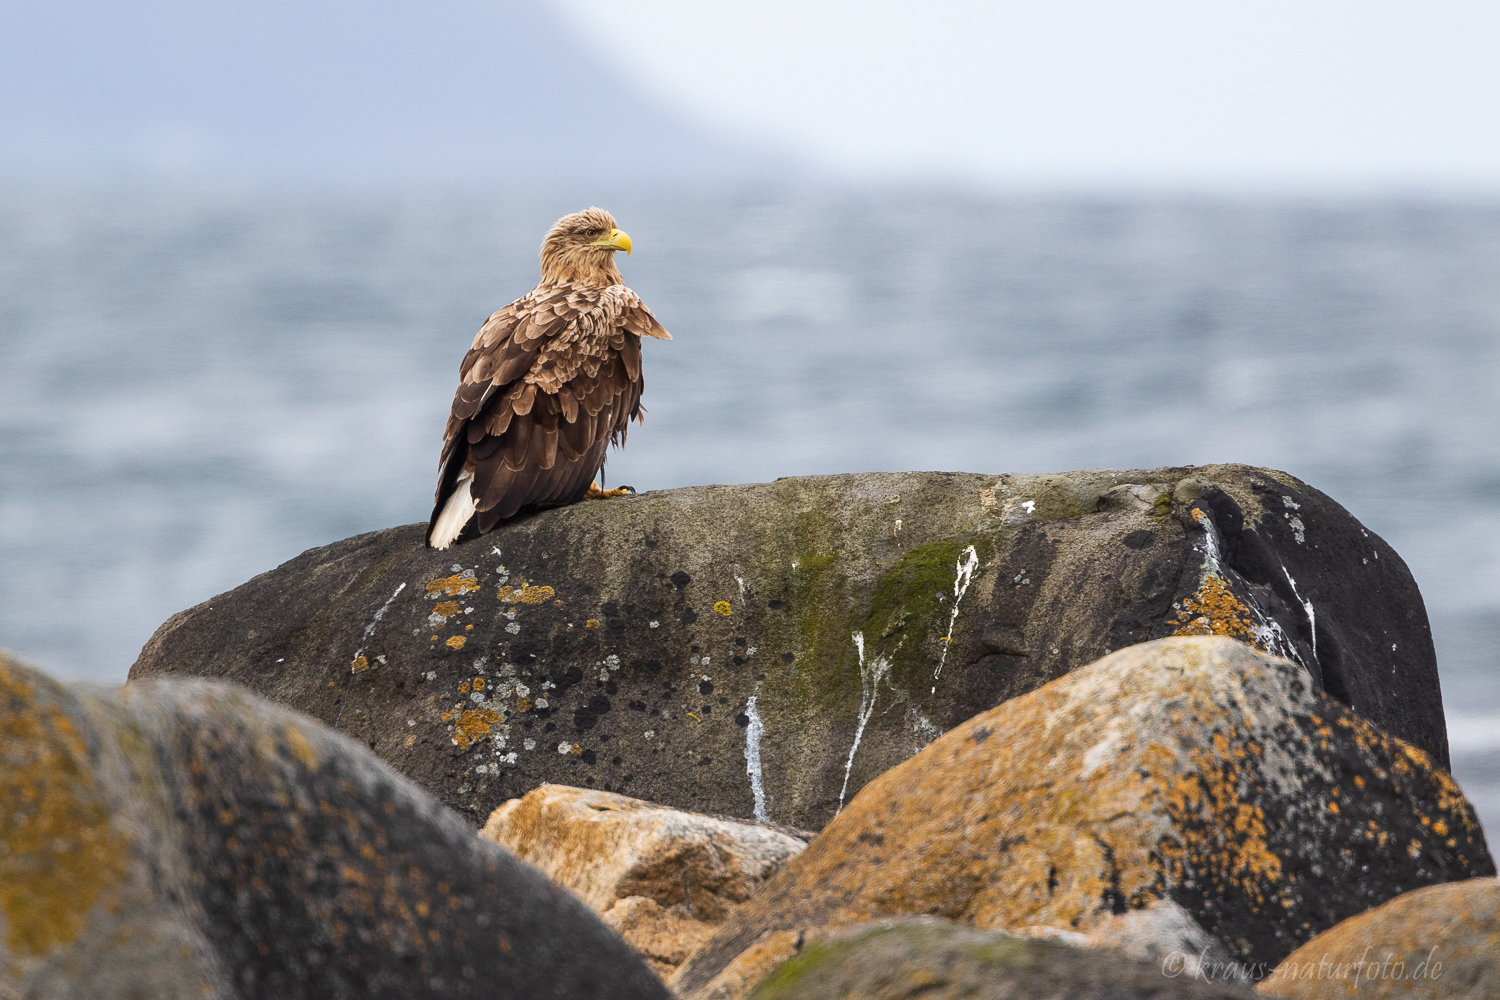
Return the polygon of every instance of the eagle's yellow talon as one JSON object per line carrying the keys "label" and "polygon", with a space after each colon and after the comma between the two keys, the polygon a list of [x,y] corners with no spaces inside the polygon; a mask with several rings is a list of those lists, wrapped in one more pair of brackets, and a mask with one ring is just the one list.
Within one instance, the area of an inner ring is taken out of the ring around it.
{"label": "eagle's yellow talon", "polygon": [[634,495],[635,490],[628,486],[607,490],[602,489],[597,482],[591,484],[584,499],[603,499]]}

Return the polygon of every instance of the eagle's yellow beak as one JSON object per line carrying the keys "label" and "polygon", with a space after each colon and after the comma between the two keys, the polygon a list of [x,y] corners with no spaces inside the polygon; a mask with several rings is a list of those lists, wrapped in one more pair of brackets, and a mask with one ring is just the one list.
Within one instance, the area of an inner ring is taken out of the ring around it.
{"label": "eagle's yellow beak", "polygon": [[632,249],[631,240],[627,233],[617,229],[611,229],[607,234],[596,241],[594,245],[606,247],[617,250],[623,250],[629,255]]}

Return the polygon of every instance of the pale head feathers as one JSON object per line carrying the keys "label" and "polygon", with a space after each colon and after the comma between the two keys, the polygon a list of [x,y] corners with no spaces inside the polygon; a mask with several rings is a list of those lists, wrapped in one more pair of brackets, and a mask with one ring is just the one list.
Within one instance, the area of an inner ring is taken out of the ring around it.
{"label": "pale head feathers", "polygon": [[557,221],[545,237],[540,252],[541,274],[543,281],[564,281],[603,286],[623,284],[623,279],[614,262],[615,247],[599,245],[598,241],[617,229],[615,219],[606,211],[595,206],[583,211],[565,216]]}

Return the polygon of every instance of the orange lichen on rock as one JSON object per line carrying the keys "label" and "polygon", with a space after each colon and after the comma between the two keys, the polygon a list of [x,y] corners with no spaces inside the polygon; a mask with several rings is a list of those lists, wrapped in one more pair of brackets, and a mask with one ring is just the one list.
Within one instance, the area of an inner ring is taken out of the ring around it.
{"label": "orange lichen on rock", "polygon": [[24,673],[0,655],[0,913],[4,913],[5,947],[16,956],[39,957],[75,941],[86,927],[96,906],[126,877],[131,851],[129,836],[113,827],[106,789],[100,785],[86,742],[61,702],[65,694],[38,675]]}
{"label": "orange lichen on rock", "polygon": [[466,750],[474,743],[489,735],[493,728],[502,724],[503,716],[488,707],[481,706],[461,711],[454,722],[453,741],[461,750]]}
{"label": "orange lichen on rock", "polygon": [[446,617],[450,617],[455,616],[461,613],[461,608],[457,601],[443,601],[433,607],[433,613]]}
{"label": "orange lichen on rock", "polygon": [[480,589],[480,584],[474,575],[455,574],[451,576],[432,580],[426,584],[426,590],[429,595],[445,594],[451,596],[460,596],[466,593]]}
{"label": "orange lichen on rock", "polygon": [[[1448,777],[1342,707],[1313,692],[1301,667],[1225,637],[1169,638],[1128,648],[976,716],[867,785],[780,876],[746,905],[678,973],[671,984],[684,996],[695,997],[743,950],[772,930],[800,932],[908,915],[935,915],[982,927],[1088,934],[1122,915],[1170,904],[1179,908],[1191,933],[1219,942],[1235,962],[1271,961],[1351,907],[1362,908],[1406,887],[1454,877],[1490,864],[1473,812]],[[1372,819],[1376,830],[1413,837],[1421,860],[1390,859],[1365,832]],[[1387,782],[1381,775],[1402,769],[1410,774]],[[1355,773],[1365,776],[1365,787],[1355,795]],[[1338,813],[1320,806],[1338,800]]]}
{"label": "orange lichen on rock", "polygon": [[[1168,783],[1163,803],[1177,833],[1160,845],[1169,876],[1179,883],[1196,876],[1206,880],[1211,891],[1221,892],[1233,887],[1255,911],[1264,906],[1283,874],[1282,860],[1270,848],[1264,807],[1255,801],[1256,773],[1234,755],[1195,748],[1190,754],[1191,767]],[[1214,740],[1227,748],[1230,739],[1217,732]]]}
{"label": "orange lichen on rock", "polygon": [[1268,996],[1292,998],[1361,997],[1374,999],[1401,998],[1500,997],[1500,965],[1494,960],[1500,953],[1500,880],[1484,877],[1414,890],[1342,922],[1310,940],[1286,958],[1258,985],[1257,991]]}
{"label": "orange lichen on rock", "polygon": [[453,636],[445,641],[445,645],[455,650],[462,649],[466,644],[467,639],[463,636]]}
{"label": "orange lichen on rock", "polygon": [[1223,576],[1215,572],[1206,573],[1195,593],[1181,602],[1181,607],[1168,619],[1168,623],[1175,626],[1173,636],[1224,636],[1264,648],[1258,634],[1259,618],[1254,609],[1238,597]]}
{"label": "orange lichen on rock", "polygon": [[514,586],[508,584],[500,588],[497,594],[498,600],[505,603],[513,603],[518,602],[530,605],[540,604],[554,597],[556,592],[553,587],[545,585],[535,585],[522,583]]}
{"label": "orange lichen on rock", "polygon": [[[112,692],[74,692],[0,656],[0,997],[76,997],[90,1000],[241,996],[252,980],[261,996],[369,995],[426,996],[439,978],[457,972],[501,995],[668,1000],[663,986],[615,936],[537,874],[474,836],[419,789],[394,775],[361,746],[237,687],[187,680],[147,681]],[[498,713],[483,707],[462,713],[455,727],[460,740],[479,739],[501,721]],[[493,950],[500,929],[513,936],[515,955],[502,956]],[[295,969],[274,981],[256,977],[259,969]]]}
{"label": "orange lichen on rock", "polygon": [[[1269,652],[1265,640],[1266,625],[1261,615],[1247,600],[1236,593],[1231,583],[1221,571],[1216,557],[1211,554],[1204,561],[1202,578],[1195,593],[1174,605],[1174,611],[1167,624],[1175,626],[1173,636],[1219,636],[1236,639]],[[1191,516],[1210,533],[1210,544],[1217,544],[1213,540],[1214,527],[1201,509],[1193,508]]]}
{"label": "orange lichen on rock", "polygon": [[[785,930],[768,930],[736,956],[732,961],[698,992],[701,997],[736,998],[743,996],[769,973],[795,954],[810,939],[815,940],[824,936],[820,927],[807,933]],[[918,996],[925,984],[917,982],[911,984]]]}
{"label": "orange lichen on rock", "polygon": [[351,660],[350,669],[350,673],[359,673],[367,671],[370,667],[368,659],[364,655],[360,655]]}

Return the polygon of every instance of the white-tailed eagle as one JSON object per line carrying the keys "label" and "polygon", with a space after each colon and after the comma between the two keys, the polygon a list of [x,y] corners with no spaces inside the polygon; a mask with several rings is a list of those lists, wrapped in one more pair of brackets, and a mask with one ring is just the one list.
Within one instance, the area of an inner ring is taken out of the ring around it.
{"label": "white-tailed eagle", "polygon": [[594,485],[610,444],[624,444],[630,419],[642,420],[639,400],[643,389],[641,337],[672,339],[637,295],[625,285],[613,257],[617,250],[631,251],[631,241],[607,211],[593,208],[560,219],[547,234],[541,249],[541,281],[532,291],[489,316],[460,366],[460,380],[445,431],[440,475],[427,538],[429,546],[443,550],[459,539],[483,533],[525,510],[570,504],[589,496],[618,495]]}

